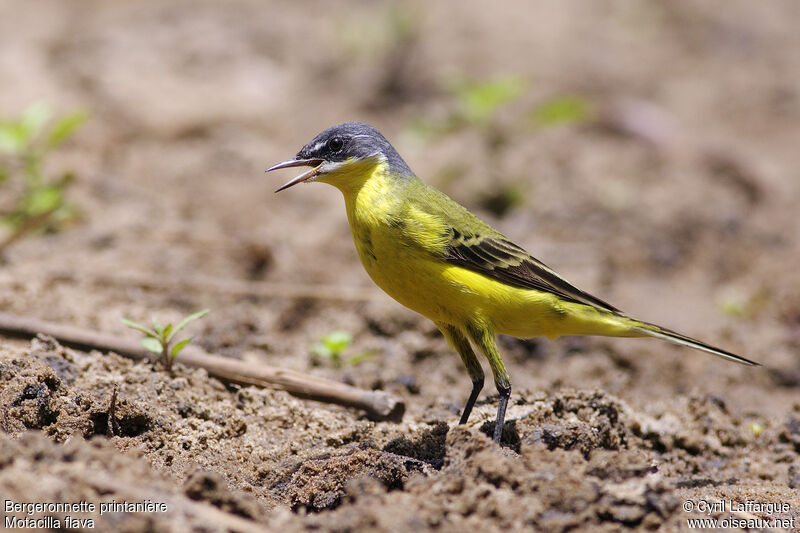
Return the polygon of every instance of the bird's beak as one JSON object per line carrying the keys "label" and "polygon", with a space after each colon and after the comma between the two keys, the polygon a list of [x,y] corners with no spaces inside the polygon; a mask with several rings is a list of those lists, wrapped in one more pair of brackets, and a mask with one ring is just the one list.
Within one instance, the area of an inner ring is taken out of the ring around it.
{"label": "bird's beak", "polygon": [[317,176],[320,172],[320,168],[326,162],[321,159],[291,159],[274,165],[265,171],[267,172],[292,167],[309,166],[314,167],[291,180],[276,190],[276,193]]}

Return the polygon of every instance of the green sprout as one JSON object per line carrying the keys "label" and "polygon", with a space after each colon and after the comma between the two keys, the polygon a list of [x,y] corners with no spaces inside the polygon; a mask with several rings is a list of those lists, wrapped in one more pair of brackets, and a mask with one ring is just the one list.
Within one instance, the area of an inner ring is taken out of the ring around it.
{"label": "green sprout", "polygon": [[353,335],[347,331],[342,330],[338,330],[327,335],[312,344],[310,349],[314,354],[331,361],[335,368],[342,368],[342,353],[353,343]]}
{"label": "green sprout", "polygon": [[583,98],[572,95],[563,95],[554,97],[537,106],[530,111],[530,118],[535,126],[554,126],[563,124],[580,123],[592,119],[594,115],[594,110],[590,102]]}
{"label": "green sprout", "polygon": [[369,351],[360,354],[354,355],[346,359],[343,358],[343,353],[349,348],[353,341],[353,337],[350,332],[342,330],[337,330],[323,337],[319,341],[313,342],[310,348],[312,353],[322,358],[330,360],[335,368],[341,368],[345,365],[355,365],[373,356],[374,352]]}
{"label": "green sprout", "polygon": [[525,92],[525,84],[521,78],[511,77],[502,77],[487,81],[472,81],[462,80],[452,85],[450,91],[455,96],[458,103],[457,116],[471,125],[483,125],[491,121],[499,110],[504,106],[520,97]]}
{"label": "green sprout", "polygon": [[483,132],[487,138],[492,137],[493,130],[498,128],[496,117],[501,109],[521,97],[526,92],[526,82],[522,79],[513,75],[486,80],[457,79],[446,83],[444,88],[451,98],[450,110],[447,115],[438,119],[430,119],[426,117],[418,117],[409,124],[410,132],[417,137],[424,139],[445,135],[466,128],[473,128]]}
{"label": "green sprout", "polygon": [[0,223],[10,228],[10,234],[0,244],[0,251],[27,233],[43,228],[59,229],[75,216],[75,209],[64,198],[64,190],[75,179],[71,172],[63,172],[59,178],[47,178],[44,171],[46,159],[50,152],[62,145],[87,119],[88,115],[80,110],[55,117],[49,105],[41,102],[28,106],[17,119],[0,118],[0,185],[9,191],[0,205]]}
{"label": "green sprout", "polygon": [[764,428],[761,424],[757,422],[752,423],[747,426],[755,437],[759,437],[763,432]]}
{"label": "green sprout", "polygon": [[[442,81],[441,86],[446,99],[443,113],[413,117],[406,127],[406,134],[412,142],[427,143],[467,130],[477,133],[481,142],[480,149],[485,158],[493,188],[491,193],[479,193],[473,201],[500,219],[524,203],[526,190],[523,186],[524,180],[514,170],[508,169],[508,151],[516,148],[520,139],[542,129],[585,124],[597,119],[598,113],[595,103],[575,93],[553,94],[531,104],[530,82],[520,76],[502,75],[484,79],[460,77]],[[470,172],[470,168],[459,164],[447,163],[434,175],[443,188],[454,178]]]}
{"label": "green sprout", "polygon": [[170,371],[174,360],[178,355],[182,349],[186,347],[194,337],[189,337],[178,342],[172,345],[176,334],[191,322],[200,318],[209,313],[209,309],[204,309],[187,316],[175,326],[171,324],[167,324],[163,327],[154,317],[152,330],[126,318],[121,318],[121,322],[126,326],[144,333],[147,336],[141,340],[142,346],[151,352],[161,356],[161,360],[166,370]]}

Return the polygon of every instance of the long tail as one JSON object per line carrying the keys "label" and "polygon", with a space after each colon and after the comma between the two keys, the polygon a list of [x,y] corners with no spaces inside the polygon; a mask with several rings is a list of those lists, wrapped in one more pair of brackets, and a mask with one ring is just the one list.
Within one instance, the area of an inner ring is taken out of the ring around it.
{"label": "long tail", "polygon": [[640,326],[636,326],[632,328],[633,331],[642,335],[662,339],[676,344],[685,346],[704,351],[737,363],[754,366],[760,366],[760,364],[738,355],[710,345],[689,337],[656,325],[642,322]]}

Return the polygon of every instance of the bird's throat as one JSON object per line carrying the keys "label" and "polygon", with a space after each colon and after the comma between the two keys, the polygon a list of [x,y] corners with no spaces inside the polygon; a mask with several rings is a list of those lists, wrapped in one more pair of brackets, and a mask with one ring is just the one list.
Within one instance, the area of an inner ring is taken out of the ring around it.
{"label": "bird's throat", "polygon": [[388,168],[385,162],[379,161],[368,161],[355,163],[340,171],[336,177],[325,181],[337,187],[342,193],[345,201],[348,218],[352,227],[360,222],[371,225],[371,221],[362,219],[379,218],[385,215],[393,196],[393,179],[388,172]]}

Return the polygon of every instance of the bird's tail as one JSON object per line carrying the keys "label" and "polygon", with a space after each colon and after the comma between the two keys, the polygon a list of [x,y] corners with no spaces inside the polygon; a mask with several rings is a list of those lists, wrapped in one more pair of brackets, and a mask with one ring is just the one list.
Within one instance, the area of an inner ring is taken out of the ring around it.
{"label": "bird's tail", "polygon": [[754,366],[760,366],[760,364],[738,355],[710,345],[692,338],[653,324],[642,322],[631,328],[633,332],[646,336],[662,339],[676,344],[689,347],[710,353],[728,360],[742,364]]}

